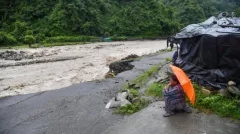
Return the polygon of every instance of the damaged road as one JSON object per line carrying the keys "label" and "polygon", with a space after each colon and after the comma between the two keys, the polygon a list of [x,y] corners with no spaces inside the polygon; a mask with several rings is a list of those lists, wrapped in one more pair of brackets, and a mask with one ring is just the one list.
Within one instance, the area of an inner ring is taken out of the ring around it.
{"label": "damaged road", "polygon": [[13,50],[5,51],[7,50],[0,50],[0,97],[11,96],[15,95],[41,92],[50,90],[54,90],[62,88],[69,86],[73,84],[94,80],[103,79],[105,75],[109,70],[108,66],[112,63],[130,55],[129,59],[135,56],[130,54],[134,54],[140,56],[150,54],[160,50],[166,48],[166,40],[159,40],[157,41],[137,41],[115,42],[103,42],[81,45],[63,46],[48,48],[27,49]]}
{"label": "damaged road", "polygon": [[31,94],[2,98],[0,101],[0,133],[7,134],[9,133],[14,134],[22,133],[27,134],[41,134],[45,133],[56,134],[72,134],[76,133],[87,134],[120,134],[124,133],[129,134],[154,134],[158,133],[173,134],[209,134],[213,133],[226,134],[226,133],[233,134],[239,133],[239,129],[240,125],[214,115],[207,115],[195,113],[191,114],[180,114],[167,118],[163,118],[162,115],[164,113],[163,106],[163,102],[156,102],[150,105],[146,108],[130,116],[123,116],[112,114],[112,109],[105,109],[106,104],[122,87],[125,83],[136,78],[151,67],[165,61],[165,58],[173,56],[171,52],[160,54],[154,54],[146,56],[137,61],[130,63],[135,66],[132,70],[126,71],[118,74],[116,78],[101,80],[97,80],[90,82],[85,82],[60,89]]}
{"label": "damaged road", "polygon": [[112,114],[112,110],[105,109],[105,106],[109,99],[117,93],[127,81],[134,79],[152,66],[164,61],[166,57],[171,57],[172,52],[168,52],[160,55],[156,54],[145,56],[138,61],[132,63],[135,67],[134,69],[127,71],[118,74],[116,78],[101,80],[102,81],[97,80],[90,82],[85,82],[68,87],[56,90],[47,91],[39,93],[29,94],[3,98],[0,101],[0,133],[13,134],[18,133],[31,134],[52,133],[50,134],[69,133],[94,134],[104,132],[108,128],[124,118],[123,116]]}

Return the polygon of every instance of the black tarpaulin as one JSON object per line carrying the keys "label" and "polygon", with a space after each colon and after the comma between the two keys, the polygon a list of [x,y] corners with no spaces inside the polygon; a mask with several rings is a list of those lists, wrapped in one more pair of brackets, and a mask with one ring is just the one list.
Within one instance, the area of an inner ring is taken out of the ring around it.
{"label": "black tarpaulin", "polygon": [[[225,28],[218,26],[217,22],[211,23],[211,21],[207,20],[207,26],[202,23],[196,25],[198,25],[196,29],[193,28],[194,25],[191,25],[191,29],[188,29],[188,25],[182,32],[177,34],[175,37],[181,39],[179,57],[181,61],[180,67],[189,75],[192,80],[200,84],[214,87],[218,89],[222,88],[226,88],[227,82],[231,80],[237,82],[235,83],[240,84],[240,33],[239,28]],[[235,22],[240,22],[240,19],[234,19]],[[213,18],[209,20],[216,21]],[[229,25],[235,25],[230,23],[229,23]],[[229,31],[227,32],[221,32],[223,31]]]}

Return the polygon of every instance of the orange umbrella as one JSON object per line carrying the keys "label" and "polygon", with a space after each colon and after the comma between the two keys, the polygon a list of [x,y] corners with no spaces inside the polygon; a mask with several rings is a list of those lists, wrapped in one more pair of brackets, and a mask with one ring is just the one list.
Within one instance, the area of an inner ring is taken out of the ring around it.
{"label": "orange umbrella", "polygon": [[171,68],[174,74],[175,74],[184,90],[185,93],[189,99],[192,104],[196,103],[195,102],[195,92],[192,84],[190,79],[188,77],[184,72],[183,70],[175,66],[171,65],[170,66]]}

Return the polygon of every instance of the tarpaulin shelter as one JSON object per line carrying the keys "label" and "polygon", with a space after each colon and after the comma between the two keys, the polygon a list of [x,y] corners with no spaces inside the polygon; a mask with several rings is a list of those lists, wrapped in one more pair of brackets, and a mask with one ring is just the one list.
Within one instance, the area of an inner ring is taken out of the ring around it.
{"label": "tarpaulin shelter", "polygon": [[180,39],[179,65],[189,76],[192,80],[202,85],[210,86],[218,89],[226,87],[229,80],[232,80],[240,84],[240,18],[234,17],[222,17],[220,18],[212,17],[202,23],[196,24],[192,24],[182,29],[180,33],[176,34],[175,38]]}

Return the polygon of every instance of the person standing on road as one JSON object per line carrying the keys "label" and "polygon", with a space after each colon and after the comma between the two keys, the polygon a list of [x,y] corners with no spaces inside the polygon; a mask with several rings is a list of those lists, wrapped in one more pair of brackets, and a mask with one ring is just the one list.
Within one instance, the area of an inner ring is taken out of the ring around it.
{"label": "person standing on road", "polygon": [[163,92],[165,104],[165,109],[166,113],[162,116],[167,117],[175,114],[175,110],[176,111],[182,110],[188,113],[191,113],[191,108],[187,105],[185,99],[185,94],[182,87],[179,82],[176,76],[175,75],[171,75],[170,78],[170,82],[166,88],[165,88]]}

